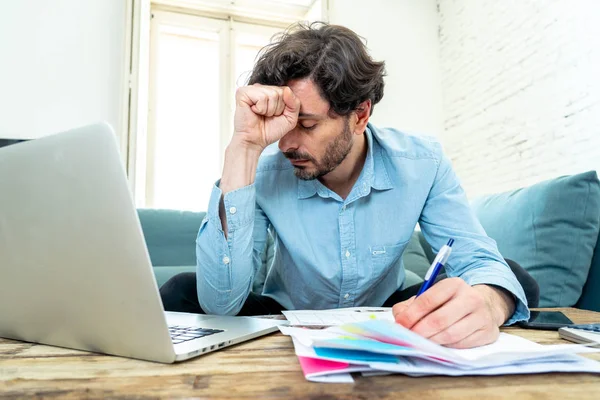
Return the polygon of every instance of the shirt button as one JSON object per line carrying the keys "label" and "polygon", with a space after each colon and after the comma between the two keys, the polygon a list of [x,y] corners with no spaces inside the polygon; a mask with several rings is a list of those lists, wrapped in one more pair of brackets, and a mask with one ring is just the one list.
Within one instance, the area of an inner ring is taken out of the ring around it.
{"label": "shirt button", "polygon": [[230,262],[230,258],[228,256],[224,256],[222,260],[224,264],[229,264]]}
{"label": "shirt button", "polygon": [[350,256],[350,252],[347,250],[345,254],[345,255],[348,259]]}
{"label": "shirt button", "polygon": [[346,209],[346,205],[343,205],[342,207],[342,211],[345,211]]}
{"label": "shirt button", "polygon": [[344,299],[348,299],[350,297],[349,293],[347,293],[344,295]]}
{"label": "shirt button", "polygon": [[231,215],[232,214],[235,214],[237,212],[237,208],[235,207],[230,207],[229,211]]}

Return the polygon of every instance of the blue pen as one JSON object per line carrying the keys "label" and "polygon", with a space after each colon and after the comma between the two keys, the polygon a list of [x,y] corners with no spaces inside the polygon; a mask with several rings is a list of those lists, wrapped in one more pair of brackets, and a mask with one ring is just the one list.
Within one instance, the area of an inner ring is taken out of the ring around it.
{"label": "blue pen", "polygon": [[438,274],[441,269],[445,265],[452,250],[452,244],[454,243],[454,239],[449,239],[448,243],[441,248],[431,265],[426,274],[425,279],[418,292],[416,296],[418,297],[420,295],[432,286]]}

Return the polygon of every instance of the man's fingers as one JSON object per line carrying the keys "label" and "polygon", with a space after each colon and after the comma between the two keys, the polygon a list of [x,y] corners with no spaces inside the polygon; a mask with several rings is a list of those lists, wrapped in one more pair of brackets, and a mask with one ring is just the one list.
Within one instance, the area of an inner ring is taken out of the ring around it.
{"label": "man's fingers", "polygon": [[281,115],[283,111],[283,107],[281,105],[283,102],[282,95],[282,91],[278,89],[274,92],[276,93],[273,101],[272,102],[272,113],[269,114],[269,116],[276,116]]}
{"label": "man's fingers", "polygon": [[414,332],[441,345],[457,348],[470,348],[484,345],[494,342],[499,336],[498,324],[489,304],[490,302],[482,291],[475,289],[459,278],[449,278],[438,283],[418,297],[396,304],[391,308],[396,322],[410,329]]}
{"label": "man's fingers", "polygon": [[397,319],[397,315],[404,313],[407,308],[411,305],[415,298],[415,296],[412,296],[412,297],[404,301],[395,304],[392,308],[392,313],[394,317],[395,321]]}
{"label": "man's fingers", "polygon": [[300,102],[293,92],[288,86],[282,88],[282,97],[284,104],[284,111],[282,111],[293,115],[294,113],[296,116],[299,114],[300,106]]}
{"label": "man's fingers", "polygon": [[437,309],[454,297],[460,290],[463,285],[467,285],[464,281],[459,278],[448,278],[437,283],[430,288],[414,300],[410,306],[400,314],[396,315],[396,322],[410,329],[423,318]]}
{"label": "man's fingers", "polygon": [[277,104],[277,93],[273,88],[265,86],[259,86],[255,88],[258,92],[257,97],[256,107],[259,112],[259,114],[266,117],[270,117],[274,115]]}
{"label": "man's fingers", "polygon": [[283,88],[270,86],[266,86],[255,84],[244,89],[240,96],[240,100],[250,105],[251,110],[258,115],[269,117],[280,115],[282,114],[285,107],[283,99]]}
{"label": "man's fingers", "polygon": [[239,88],[236,92],[236,107],[234,119],[234,131],[242,134],[249,143],[254,143],[263,148],[270,144],[275,142],[297,126],[300,107],[300,102],[289,87],[283,87],[255,84]]}
{"label": "man's fingers", "polygon": [[490,329],[483,329],[477,330],[466,337],[456,342],[446,344],[446,347],[449,347],[459,349],[464,349],[476,347],[486,345],[492,343],[496,341],[499,335],[499,328],[494,326]]}
{"label": "man's fingers", "polygon": [[282,98],[283,94],[281,88],[277,87],[265,87],[265,93],[268,98],[268,104],[267,111],[265,115],[268,117],[282,115],[280,114],[284,111],[282,110],[278,112],[278,109],[280,109],[279,103],[284,103]]}
{"label": "man's fingers", "polygon": [[268,109],[268,103],[269,101],[268,96],[261,96],[256,99],[254,104],[251,107],[252,111],[257,114],[259,115],[266,116]]}
{"label": "man's fingers", "polygon": [[[423,318],[412,327],[413,331],[426,338],[430,338],[438,343],[442,344],[455,342],[461,339],[475,330],[478,326],[471,328],[463,322],[473,311],[470,306],[461,301],[459,297],[455,297]],[[439,334],[445,343],[442,343],[434,339]],[[453,338],[446,338],[446,335],[451,335]],[[458,328],[453,327],[458,324]],[[467,332],[462,332],[466,330],[470,330]]]}
{"label": "man's fingers", "polygon": [[285,113],[289,117],[298,116],[300,108],[300,102],[289,87],[264,86],[259,84],[254,85],[238,89],[236,93],[236,101],[240,104],[246,104],[251,108],[253,112],[259,115],[268,117],[281,115]]}
{"label": "man's fingers", "polygon": [[274,114],[272,114],[277,116],[283,114],[283,113],[285,109],[285,103],[283,98],[284,94],[284,89],[279,87],[278,87],[276,88],[275,88],[277,96],[276,97],[276,101],[275,103]]}
{"label": "man's fingers", "polygon": [[[476,331],[482,329],[485,324],[481,321],[478,318],[473,312],[460,318],[432,335],[426,337],[435,342],[441,345],[446,345],[454,343],[457,343],[466,338]],[[418,325],[424,322],[426,320],[422,320]]]}

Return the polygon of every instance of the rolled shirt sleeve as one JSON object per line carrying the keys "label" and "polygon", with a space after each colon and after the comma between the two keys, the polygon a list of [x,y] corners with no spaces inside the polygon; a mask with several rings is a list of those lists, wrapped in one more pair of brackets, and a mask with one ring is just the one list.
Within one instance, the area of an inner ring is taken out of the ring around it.
{"label": "rolled shirt sleeve", "polygon": [[[257,209],[255,200],[256,196],[254,184],[223,194],[219,187],[220,180],[213,187],[206,216],[201,224],[196,241],[197,269],[197,289],[200,306],[207,314],[235,315],[240,311],[251,290],[254,275],[260,261],[260,253],[264,248],[266,240],[268,222],[261,210]],[[219,207],[222,195],[227,223],[227,239],[224,233],[219,215]]]}
{"label": "rolled shirt sleeve", "polygon": [[509,325],[522,320],[527,320],[530,314],[523,288],[499,252],[495,241],[487,236],[483,228],[476,217],[469,204],[465,193],[457,177],[452,168],[450,161],[441,151],[439,144],[439,164],[435,179],[420,218],[419,223],[426,239],[436,253],[451,237],[455,240],[452,253],[445,267],[447,275],[451,277],[460,277],[470,285],[483,284],[498,286],[513,294],[515,298],[516,306],[514,313],[504,324]]}

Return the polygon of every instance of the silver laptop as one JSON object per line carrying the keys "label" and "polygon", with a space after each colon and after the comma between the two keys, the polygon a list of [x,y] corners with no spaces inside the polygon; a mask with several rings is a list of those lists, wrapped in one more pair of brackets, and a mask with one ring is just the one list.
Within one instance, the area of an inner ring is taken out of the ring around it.
{"label": "silver laptop", "polygon": [[112,129],[106,124],[97,124],[6,147],[0,149],[0,337],[167,363],[184,360],[272,332],[286,321],[244,317],[233,317],[164,312],[145,242]]}

